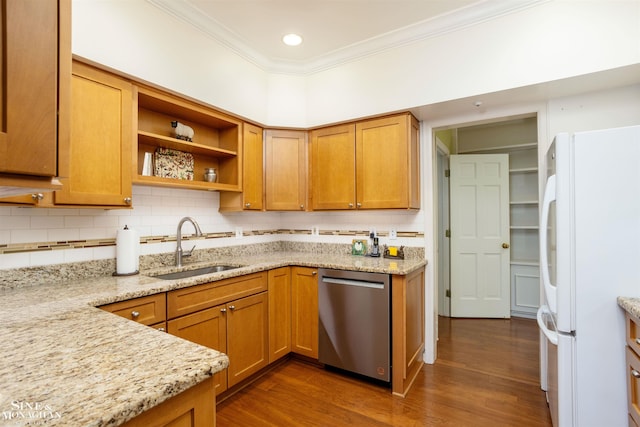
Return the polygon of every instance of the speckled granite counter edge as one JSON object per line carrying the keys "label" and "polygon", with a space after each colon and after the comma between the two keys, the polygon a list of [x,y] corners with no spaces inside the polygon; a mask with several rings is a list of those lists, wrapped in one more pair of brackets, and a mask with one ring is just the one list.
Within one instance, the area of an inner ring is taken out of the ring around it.
{"label": "speckled granite counter edge", "polygon": [[618,305],[631,315],[635,317],[640,319],[640,298],[619,296],[618,295],[617,300]]}

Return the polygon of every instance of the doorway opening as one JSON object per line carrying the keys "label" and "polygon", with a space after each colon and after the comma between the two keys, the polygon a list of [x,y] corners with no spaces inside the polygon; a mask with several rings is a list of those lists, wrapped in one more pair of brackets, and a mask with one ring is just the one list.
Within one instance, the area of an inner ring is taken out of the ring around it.
{"label": "doorway opening", "polygon": [[[449,155],[461,156],[491,154],[506,154],[508,158],[508,180],[509,184],[508,201],[508,241],[503,242],[503,247],[507,245],[510,257],[508,261],[509,277],[508,296],[510,306],[509,315],[516,317],[535,318],[540,296],[539,286],[538,199],[538,117],[535,113],[478,123],[464,123],[433,130],[437,146],[436,157],[438,204],[437,214],[438,246],[437,280],[438,292],[438,314],[450,317],[452,312],[451,303],[455,304],[454,297],[462,292],[472,292],[476,283],[461,288],[454,273],[452,282],[452,269],[468,269],[463,260],[457,259],[451,251],[450,235],[457,232],[449,228],[451,219],[458,214],[459,204],[452,203],[450,197],[451,191],[448,173]],[[486,281],[495,280],[487,275]],[[483,286],[480,279],[477,287]],[[470,275],[456,275],[468,278]],[[460,317],[468,317],[463,315],[455,314]]]}

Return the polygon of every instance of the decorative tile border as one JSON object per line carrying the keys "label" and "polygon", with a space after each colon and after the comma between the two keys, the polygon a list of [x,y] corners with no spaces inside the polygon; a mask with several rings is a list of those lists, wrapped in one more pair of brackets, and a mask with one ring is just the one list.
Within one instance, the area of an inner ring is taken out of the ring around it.
{"label": "decorative tile border", "polygon": [[[85,240],[77,240],[46,242],[40,242],[13,244],[0,244],[0,255],[27,252],[50,251],[54,250],[67,249],[93,248],[97,247],[116,246],[116,238],[103,238],[105,239]],[[243,236],[281,235],[312,235],[311,230],[305,229],[274,229],[270,230],[244,230]],[[368,237],[368,230],[319,230],[319,236],[341,236]],[[152,244],[176,241],[176,235],[163,235],[161,236],[144,236],[140,238],[140,244]],[[235,237],[235,232],[216,232],[214,233],[207,233],[203,236],[206,239],[228,238]],[[424,238],[424,233],[420,232],[403,232],[397,231],[398,238]],[[378,232],[378,237],[388,237],[388,232]],[[189,240],[189,235],[183,239]]]}

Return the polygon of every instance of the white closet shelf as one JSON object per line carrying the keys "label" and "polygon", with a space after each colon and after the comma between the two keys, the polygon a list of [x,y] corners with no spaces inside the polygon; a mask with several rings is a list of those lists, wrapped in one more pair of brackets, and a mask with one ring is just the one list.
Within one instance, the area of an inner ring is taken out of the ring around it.
{"label": "white closet shelf", "polygon": [[539,266],[539,261],[537,260],[519,260],[511,259],[510,264],[512,265],[516,265],[535,266]]}
{"label": "white closet shelf", "polygon": [[536,205],[539,203],[538,200],[531,200],[515,201],[511,200],[513,201],[510,201],[510,205]]}
{"label": "white closet shelf", "polygon": [[491,147],[484,147],[480,149],[464,150],[458,150],[458,154],[473,153],[493,152],[506,151],[522,150],[536,148],[538,144],[536,140],[536,142],[521,144],[508,145]]}
{"label": "white closet shelf", "polygon": [[512,230],[538,230],[540,226],[536,225],[513,225],[509,227]]}

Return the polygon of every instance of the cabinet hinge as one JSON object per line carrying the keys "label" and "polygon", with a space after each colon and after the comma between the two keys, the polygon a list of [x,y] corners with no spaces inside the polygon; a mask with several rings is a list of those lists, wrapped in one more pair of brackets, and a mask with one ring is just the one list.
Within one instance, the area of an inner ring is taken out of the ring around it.
{"label": "cabinet hinge", "polygon": [[445,292],[445,296],[450,298],[451,297],[451,293],[450,289],[446,289]]}
{"label": "cabinet hinge", "polygon": [[445,231],[445,237],[449,238],[451,237],[451,233],[449,229],[448,229],[446,230]]}
{"label": "cabinet hinge", "polygon": [[446,169],[444,172],[444,176],[446,177],[450,177],[450,169]]}

